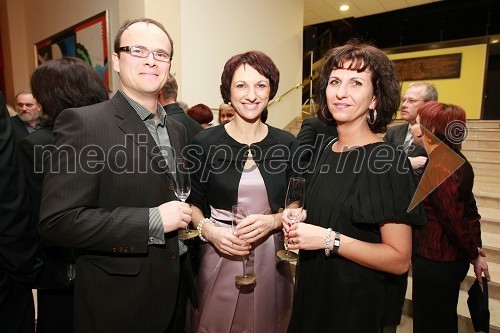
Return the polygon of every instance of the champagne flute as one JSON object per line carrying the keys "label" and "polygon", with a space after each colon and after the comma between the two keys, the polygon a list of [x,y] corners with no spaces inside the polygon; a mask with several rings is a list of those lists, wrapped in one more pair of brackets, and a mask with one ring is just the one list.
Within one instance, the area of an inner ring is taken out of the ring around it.
{"label": "champagne flute", "polygon": [[[243,274],[235,276],[235,281],[237,285],[250,285],[256,282],[256,275],[253,273],[246,273],[246,266],[247,256],[242,256],[243,270]],[[248,215],[247,209],[246,205],[242,204],[236,204],[232,206],[232,228],[234,232],[237,225],[240,221]]]}
{"label": "champagne flute", "polygon": [[[288,218],[292,224],[296,222],[296,220],[300,215],[303,209],[304,200],[305,194],[305,179],[300,177],[292,177],[289,181],[285,202],[285,208],[283,212]],[[287,241],[285,241],[285,250],[278,250],[277,255],[280,259],[288,261],[296,261],[298,258],[298,254],[289,250]]]}
{"label": "champagne flute", "polygon": [[[191,183],[190,176],[186,161],[183,157],[179,157],[174,160],[175,165],[174,182],[174,192],[177,197],[180,201],[185,202],[189,196],[191,189]],[[190,230],[189,226],[184,229],[178,231],[178,237],[183,240],[193,238],[199,235],[197,230]]]}

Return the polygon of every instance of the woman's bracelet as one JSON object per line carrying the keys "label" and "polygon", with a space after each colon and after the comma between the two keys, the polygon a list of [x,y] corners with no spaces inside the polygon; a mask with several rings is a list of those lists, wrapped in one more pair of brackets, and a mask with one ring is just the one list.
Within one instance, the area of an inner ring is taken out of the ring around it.
{"label": "woman's bracelet", "polygon": [[198,224],[197,228],[198,232],[198,235],[201,241],[202,240],[204,242],[208,242],[208,240],[204,237],[203,237],[202,233],[203,229],[203,225],[208,222],[209,223],[214,224],[214,222],[209,218],[203,218]]}
{"label": "woman's bracelet", "polygon": [[330,248],[330,244],[332,229],[330,228],[329,227],[326,231],[325,248],[325,256],[328,257],[330,256],[330,252],[331,252]]}
{"label": "woman's bracelet", "polygon": [[340,246],[340,239],[341,235],[338,231],[334,232],[335,236],[334,235],[333,248],[334,249],[330,250],[331,236],[332,230],[333,229],[329,228],[326,230],[325,249],[325,256],[329,257],[331,253],[335,254],[339,254],[338,253]]}

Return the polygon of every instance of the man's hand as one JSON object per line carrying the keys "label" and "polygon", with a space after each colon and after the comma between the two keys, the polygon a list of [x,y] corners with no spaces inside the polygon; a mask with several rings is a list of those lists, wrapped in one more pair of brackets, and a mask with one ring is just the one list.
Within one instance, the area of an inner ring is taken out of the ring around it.
{"label": "man's hand", "polygon": [[164,231],[165,233],[180,229],[185,229],[191,221],[192,210],[188,204],[178,201],[171,201],[163,204],[159,206],[160,215],[162,220]]}

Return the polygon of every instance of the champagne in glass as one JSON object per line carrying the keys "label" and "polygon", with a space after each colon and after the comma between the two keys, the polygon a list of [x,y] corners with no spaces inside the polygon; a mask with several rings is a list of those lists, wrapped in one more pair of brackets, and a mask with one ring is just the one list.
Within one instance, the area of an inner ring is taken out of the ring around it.
{"label": "champagne in glass", "polygon": [[[285,202],[285,208],[283,212],[288,218],[292,224],[296,223],[296,219],[299,217],[302,212],[303,208],[305,193],[305,179],[300,177],[292,177],[289,182]],[[276,253],[280,259],[288,261],[294,261],[298,259],[297,253],[293,252],[288,249],[288,244],[285,240],[285,250],[280,250]]]}
{"label": "champagne in glass", "polygon": [[[256,275],[253,273],[246,273],[246,265],[247,257],[242,255],[243,270],[243,274],[235,276],[235,281],[237,285],[250,285],[256,282]],[[240,221],[248,215],[247,207],[243,204],[236,204],[232,206],[232,228],[234,232],[237,225]]]}
{"label": "champagne in glass", "polygon": [[[183,202],[188,198],[191,190],[191,183],[189,171],[187,166],[187,162],[184,158],[180,157],[175,159],[175,172],[173,176],[174,182],[174,192],[179,200]],[[179,239],[189,239],[198,236],[198,230],[190,230],[189,226],[183,230],[179,230],[178,235]]]}

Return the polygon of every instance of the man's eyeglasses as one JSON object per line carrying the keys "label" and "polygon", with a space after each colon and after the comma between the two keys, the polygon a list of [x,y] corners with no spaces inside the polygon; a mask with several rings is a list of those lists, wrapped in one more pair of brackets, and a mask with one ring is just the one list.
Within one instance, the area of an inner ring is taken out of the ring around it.
{"label": "man's eyeglasses", "polygon": [[172,59],[171,55],[165,51],[159,50],[151,51],[146,48],[147,47],[141,46],[124,46],[119,48],[119,51],[128,53],[132,56],[140,58],[147,58],[151,52],[152,55],[153,53],[153,58],[158,61],[165,62],[169,63]]}
{"label": "man's eyeglasses", "polygon": [[419,101],[424,101],[426,100],[416,99],[406,98],[402,98],[401,100],[401,104],[403,104],[407,102],[407,103],[412,104],[413,104]]}

